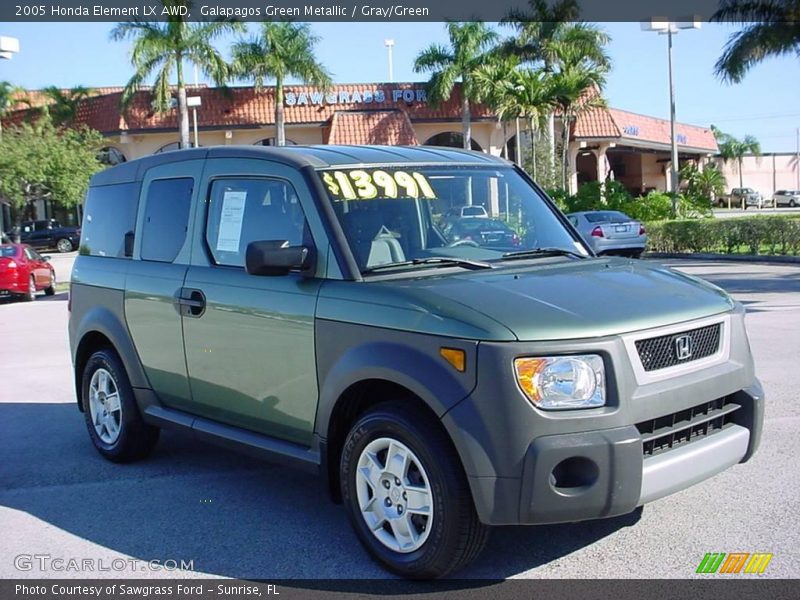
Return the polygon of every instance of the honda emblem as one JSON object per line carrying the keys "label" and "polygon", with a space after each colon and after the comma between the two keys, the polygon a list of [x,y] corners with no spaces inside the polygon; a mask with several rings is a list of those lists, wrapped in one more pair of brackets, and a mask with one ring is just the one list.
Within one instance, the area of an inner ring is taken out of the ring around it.
{"label": "honda emblem", "polygon": [[683,335],[677,337],[674,339],[675,353],[677,360],[682,361],[691,358],[692,354],[692,341],[690,335]]}

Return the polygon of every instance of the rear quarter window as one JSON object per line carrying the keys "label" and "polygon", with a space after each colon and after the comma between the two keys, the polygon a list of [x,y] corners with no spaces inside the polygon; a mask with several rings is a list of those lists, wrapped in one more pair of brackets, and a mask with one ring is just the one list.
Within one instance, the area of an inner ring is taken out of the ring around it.
{"label": "rear quarter window", "polygon": [[138,207],[139,183],[126,183],[103,186],[91,187],[88,191],[85,204],[79,252],[84,255],[118,258],[125,258],[124,249],[125,233],[134,232]]}

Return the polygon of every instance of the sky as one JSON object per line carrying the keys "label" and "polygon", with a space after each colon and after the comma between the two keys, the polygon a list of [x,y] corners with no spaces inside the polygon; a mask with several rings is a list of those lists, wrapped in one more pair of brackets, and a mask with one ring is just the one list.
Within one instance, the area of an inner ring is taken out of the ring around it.
{"label": "sky", "polygon": [[[674,40],[674,58],[677,117],[679,121],[705,126],[712,124],[735,136],[755,135],[765,152],[796,152],[796,132],[800,124],[800,61],[793,56],[769,59],[751,70],[740,84],[723,84],[713,74],[714,65],[735,26],[727,24],[704,24],[701,30],[681,31]],[[90,87],[123,85],[131,75],[128,42],[111,42],[108,38],[112,23],[2,23],[0,35],[18,37],[22,51],[10,61],[0,61],[0,79],[31,89],[54,85],[61,87],[84,85]],[[426,75],[413,73],[413,62],[416,55],[430,43],[445,43],[447,39],[443,23],[312,23],[312,29],[321,39],[318,45],[318,57],[332,73],[336,83],[388,81],[388,59],[384,39],[394,39],[394,81],[425,81]],[[662,118],[669,118],[666,36],[641,31],[638,23],[598,23],[613,38],[608,48],[613,66],[604,92],[610,106]],[[221,40],[218,47],[226,53],[230,40]],[[510,35],[510,30],[501,28],[500,35]],[[253,31],[258,25],[250,22],[249,26]]]}

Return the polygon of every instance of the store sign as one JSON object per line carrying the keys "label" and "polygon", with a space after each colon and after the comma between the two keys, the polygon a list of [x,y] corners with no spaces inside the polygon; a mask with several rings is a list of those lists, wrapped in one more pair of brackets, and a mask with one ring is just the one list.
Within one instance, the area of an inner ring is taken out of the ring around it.
{"label": "store sign", "polygon": [[623,127],[623,131],[625,135],[634,136],[639,136],[639,127],[637,126],[632,126],[628,125],[630,126],[625,126]]}
{"label": "store sign", "polygon": [[427,103],[427,95],[426,90],[421,88],[405,89],[377,89],[360,92],[354,91],[323,92],[316,90],[308,92],[286,92],[285,97],[285,104],[290,107],[294,106],[352,104],[380,104],[388,102],[395,103]]}
{"label": "store sign", "polygon": [[687,144],[687,136],[683,134],[678,134],[676,135],[677,143],[679,143],[685,145]]}

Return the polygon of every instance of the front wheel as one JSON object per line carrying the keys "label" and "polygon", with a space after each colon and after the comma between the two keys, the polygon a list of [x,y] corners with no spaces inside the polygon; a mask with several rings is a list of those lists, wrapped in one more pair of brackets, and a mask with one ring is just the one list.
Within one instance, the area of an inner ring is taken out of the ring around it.
{"label": "front wheel", "polygon": [[479,521],[461,464],[446,434],[439,428],[400,403],[388,403],[379,406],[363,415],[354,425],[346,439],[340,463],[342,497],[351,522],[361,542],[372,556],[394,573],[416,579],[438,578],[462,568],[477,557],[488,539],[489,528]]}
{"label": "front wheel", "polygon": [[796,205],[796,203],[794,199],[791,199],[788,204],[790,208],[794,208]]}
{"label": "front wheel", "polygon": [[51,296],[55,295],[56,289],[55,291],[56,280],[55,273],[51,271],[50,284],[44,291],[47,296]]}
{"label": "front wheel", "polygon": [[157,441],[160,430],[145,423],[141,418],[127,374],[121,361],[114,351],[105,348],[94,353],[87,362],[82,375],[81,399],[86,425],[91,439],[98,452],[111,461],[121,463],[134,461],[145,457],[151,452]]}

